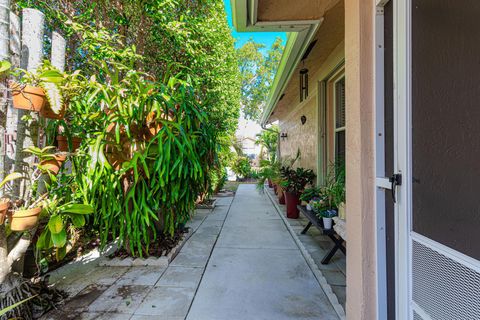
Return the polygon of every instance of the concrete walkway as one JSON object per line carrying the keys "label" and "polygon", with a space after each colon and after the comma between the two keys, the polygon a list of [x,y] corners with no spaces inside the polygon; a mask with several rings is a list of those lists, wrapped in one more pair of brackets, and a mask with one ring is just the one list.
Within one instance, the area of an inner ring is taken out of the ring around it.
{"label": "concrete walkway", "polygon": [[188,320],[265,319],[279,320],[284,319],[338,319],[334,310],[281,219],[266,195],[257,193],[254,185],[239,185],[239,187],[211,256],[187,317]]}
{"label": "concrete walkway", "polygon": [[276,210],[266,194],[259,194],[253,185],[240,185],[235,198],[229,197],[219,198],[215,210],[199,210],[188,225],[194,231],[177,256],[168,267],[146,266],[142,267],[101,267],[102,257],[81,259],[54,271],[50,276],[55,286],[70,293],[70,298],[63,307],[46,315],[43,319],[65,320],[70,319],[83,319],[136,320],[149,319],[172,320],[244,320],[321,319],[338,319],[337,315]]}

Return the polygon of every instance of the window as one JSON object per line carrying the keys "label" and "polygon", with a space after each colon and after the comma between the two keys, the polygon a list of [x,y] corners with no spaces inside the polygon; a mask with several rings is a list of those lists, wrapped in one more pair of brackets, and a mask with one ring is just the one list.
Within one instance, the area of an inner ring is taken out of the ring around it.
{"label": "window", "polygon": [[345,118],[345,77],[342,77],[334,83],[334,118],[335,128],[334,140],[335,150],[335,161],[337,165],[344,166],[345,164],[346,142],[345,129],[346,125]]}

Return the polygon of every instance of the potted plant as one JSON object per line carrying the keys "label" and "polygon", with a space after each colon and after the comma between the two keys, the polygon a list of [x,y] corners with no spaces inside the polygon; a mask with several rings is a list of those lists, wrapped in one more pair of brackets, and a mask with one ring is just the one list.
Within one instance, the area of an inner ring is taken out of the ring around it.
{"label": "potted plant", "polygon": [[323,222],[324,229],[328,229],[327,230],[332,228],[332,218],[338,215],[337,212],[338,211],[334,209],[331,209],[327,210],[323,210],[321,213],[321,215]]}
{"label": "potted plant", "polygon": [[310,211],[312,210],[311,204],[310,203],[314,198],[318,198],[319,195],[321,190],[319,187],[313,187],[309,188],[306,188],[302,193],[300,197],[300,200],[306,202],[306,209]]}
{"label": "potted plant", "polygon": [[48,109],[44,112],[59,114],[64,106],[61,85],[64,80],[64,75],[50,64],[47,60],[36,72],[31,72],[21,69],[17,69],[16,75],[21,79],[20,82],[10,82],[10,87],[12,91],[13,106],[18,109],[22,109],[37,112],[42,112],[45,107]]}
{"label": "potted plant", "polygon": [[39,169],[43,172],[55,175],[59,173],[60,169],[65,161],[67,157],[65,153],[61,153],[53,154],[49,152],[56,148],[53,146],[49,146],[42,149],[33,146],[23,150],[38,157],[39,161],[37,165]]}
{"label": "potted plant", "polygon": [[[0,200],[0,225],[3,225],[9,209],[11,205],[11,200],[10,198],[6,196],[5,192],[4,191],[3,196]],[[0,183],[0,189],[4,187],[7,183],[22,177],[23,176],[19,173],[14,172],[6,176]]]}
{"label": "potted plant", "polygon": [[293,219],[298,218],[299,212],[297,207],[300,203],[300,195],[304,190],[307,185],[312,184],[316,176],[313,170],[301,168],[293,169],[289,167],[283,167],[282,170],[282,176],[285,180],[283,186],[285,189],[285,197],[287,208],[287,217]]}

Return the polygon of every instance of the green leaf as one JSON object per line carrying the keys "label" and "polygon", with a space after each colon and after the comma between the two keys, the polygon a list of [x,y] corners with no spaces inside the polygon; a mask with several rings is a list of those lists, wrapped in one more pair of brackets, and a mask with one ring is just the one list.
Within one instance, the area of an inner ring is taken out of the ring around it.
{"label": "green leaf", "polygon": [[66,213],[82,214],[84,215],[93,213],[93,208],[91,205],[83,204],[67,204],[60,207],[59,210]]}
{"label": "green leaf", "polygon": [[20,301],[12,305],[0,310],[0,316],[2,316],[14,309],[26,302],[36,297],[38,295],[35,295]]}
{"label": "green leaf", "polygon": [[0,75],[4,73],[6,73],[6,71],[10,70],[11,66],[11,63],[7,61],[1,61],[0,64]]}
{"label": "green leaf", "polygon": [[52,232],[51,236],[53,241],[54,246],[58,248],[65,246],[67,239],[67,235],[65,229],[62,229],[62,231],[58,233],[54,234]]}
{"label": "green leaf", "polygon": [[54,215],[50,217],[50,219],[48,223],[48,227],[52,234],[57,234],[64,230],[64,225],[61,216],[57,215]]}
{"label": "green leaf", "polygon": [[75,214],[71,214],[70,216],[73,224],[75,227],[80,228],[84,226],[85,224],[85,216],[83,215]]}
{"label": "green leaf", "polygon": [[22,178],[22,174],[20,173],[15,172],[6,176],[0,183],[0,188],[1,188],[7,183],[17,179]]}

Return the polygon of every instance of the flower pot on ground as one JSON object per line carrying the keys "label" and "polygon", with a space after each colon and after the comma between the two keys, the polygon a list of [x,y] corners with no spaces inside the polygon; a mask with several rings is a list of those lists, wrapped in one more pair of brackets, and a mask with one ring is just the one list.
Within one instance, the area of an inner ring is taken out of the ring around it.
{"label": "flower pot on ground", "polygon": [[305,189],[306,185],[311,184],[315,178],[315,173],[314,175],[313,170],[300,168],[294,169],[287,167],[281,167],[281,174],[284,180],[281,184],[283,189],[285,190],[287,209],[287,217],[293,219],[297,219],[299,215],[299,212],[297,207],[300,203],[300,194],[302,194]]}
{"label": "flower pot on ground", "polygon": [[287,214],[287,218],[292,219],[297,219],[299,216],[299,211],[297,207],[300,203],[300,199],[298,194],[294,192],[285,191],[285,200],[287,208],[286,209]]}
{"label": "flower pot on ground", "polygon": [[271,179],[267,179],[268,185],[269,188],[273,188],[273,184]]}
{"label": "flower pot on ground", "polygon": [[5,221],[5,219],[7,215],[8,210],[10,207],[10,200],[8,199],[0,199],[0,225],[3,225]]}
{"label": "flower pot on ground", "polygon": [[27,110],[36,112],[40,112],[44,107],[47,101],[45,92],[43,88],[27,85],[22,85],[17,83],[11,84],[13,104],[14,108],[19,109]]}
{"label": "flower pot on ground", "polygon": [[275,195],[279,194],[278,193],[278,189],[277,191],[278,186],[275,184],[273,184],[273,187]]}
{"label": "flower pot on ground", "polygon": [[10,227],[12,231],[25,231],[29,230],[33,228],[37,225],[42,208],[41,206],[30,209],[20,210],[14,212],[11,219],[10,223]]}
{"label": "flower pot on ground", "polygon": [[285,203],[285,194],[283,189],[280,185],[278,186],[277,187],[277,195],[279,203],[280,204],[284,205]]}

